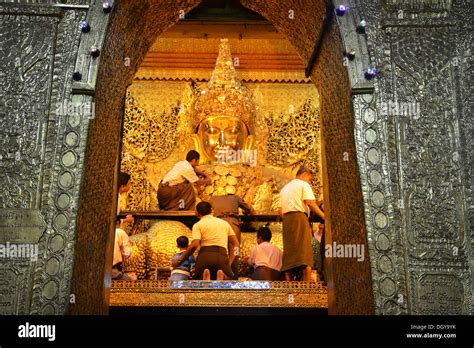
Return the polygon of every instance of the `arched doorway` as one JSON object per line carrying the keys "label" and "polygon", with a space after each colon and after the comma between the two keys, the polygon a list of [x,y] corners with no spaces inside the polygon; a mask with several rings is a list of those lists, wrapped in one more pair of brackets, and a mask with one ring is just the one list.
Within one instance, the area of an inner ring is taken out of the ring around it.
{"label": "arched doorway", "polygon": [[[244,5],[268,19],[295,47],[311,73],[311,78],[319,91],[321,99],[323,146],[323,170],[325,186],[325,206],[329,213],[327,225],[327,245],[337,240],[338,244],[359,244],[365,246],[365,257],[362,262],[352,259],[328,259],[328,276],[329,314],[373,314],[372,289],[363,207],[362,192],[356,158],[353,115],[351,103],[351,89],[342,58],[343,47],[337,23],[333,21],[321,43],[319,56],[315,66],[311,66],[311,57],[324,22],[326,7],[325,1],[315,1],[310,4],[293,4],[289,1],[263,1],[256,4],[250,1],[241,1]],[[102,58],[97,77],[96,104],[95,118],[90,125],[76,236],[73,292],[78,300],[70,308],[70,313],[107,313],[111,261],[114,211],[115,181],[108,180],[117,172],[123,98],[126,89],[148,49],[157,36],[176,22],[201,1],[184,1],[170,4],[159,1],[149,3],[117,1],[107,31]],[[353,293],[356,288],[358,296],[356,301]],[[98,234],[97,231],[108,231],[108,234]]]}

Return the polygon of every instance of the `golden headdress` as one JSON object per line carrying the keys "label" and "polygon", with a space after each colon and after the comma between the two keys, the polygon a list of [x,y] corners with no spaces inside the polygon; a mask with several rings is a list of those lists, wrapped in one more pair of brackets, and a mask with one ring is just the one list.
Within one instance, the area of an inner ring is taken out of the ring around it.
{"label": "golden headdress", "polygon": [[230,46],[227,39],[221,39],[218,56],[216,62],[215,68],[207,85],[201,92],[194,102],[192,110],[193,116],[193,129],[196,130],[201,121],[209,117],[215,116],[232,117],[239,117],[246,125],[252,135],[253,133],[253,123],[255,112],[255,107],[249,94],[246,88],[238,78],[234,66],[231,54]]}

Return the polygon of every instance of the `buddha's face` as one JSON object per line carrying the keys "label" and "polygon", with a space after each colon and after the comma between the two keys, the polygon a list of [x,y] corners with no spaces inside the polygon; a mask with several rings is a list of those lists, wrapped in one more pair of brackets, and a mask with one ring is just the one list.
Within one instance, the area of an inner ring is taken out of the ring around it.
{"label": "buddha's face", "polygon": [[203,120],[199,126],[197,134],[201,143],[206,156],[212,160],[217,160],[219,155],[225,154],[232,150],[236,151],[243,148],[246,140],[249,134],[248,130],[245,124],[237,117],[219,116],[214,116]]}

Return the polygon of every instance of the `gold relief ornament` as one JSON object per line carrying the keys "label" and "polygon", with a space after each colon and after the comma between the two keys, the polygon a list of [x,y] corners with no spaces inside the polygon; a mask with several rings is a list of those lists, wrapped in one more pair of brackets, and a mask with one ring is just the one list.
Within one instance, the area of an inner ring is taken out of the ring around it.
{"label": "gold relief ornament", "polygon": [[146,197],[142,192],[147,192],[147,179],[143,174],[145,170],[144,162],[138,158],[135,157],[126,152],[123,156],[121,168],[120,170],[129,174],[130,174],[131,189],[127,193],[126,198],[121,201],[121,210],[145,210],[149,209]]}
{"label": "gold relief ornament", "polygon": [[200,93],[200,86],[193,81],[186,85],[182,98],[180,105],[178,116],[179,120],[177,130],[177,143],[179,150],[181,154],[185,155],[190,148],[195,148],[195,144],[192,120],[192,107],[193,103],[196,98]]}
{"label": "gold relief ornament", "polygon": [[217,161],[231,163],[243,162],[248,159],[241,155],[253,149],[255,109],[252,99],[246,88],[238,78],[234,67],[229,44],[227,39],[222,39],[220,45],[215,67],[208,84],[202,89],[192,105],[192,127],[195,134],[194,138],[196,150],[201,153],[201,163],[211,163]]}
{"label": "gold relief ornament", "polygon": [[275,183],[273,180],[264,183],[257,188],[255,195],[254,208],[261,211],[271,211],[272,209],[273,194]]}
{"label": "gold relief ornament", "polygon": [[[136,198],[129,201],[128,210],[148,210],[155,209],[157,205],[157,190],[159,182],[168,170],[177,162],[183,158],[188,150],[194,146],[189,120],[189,113],[191,102],[200,88],[195,83],[176,83],[154,82],[152,83],[134,83],[127,91],[127,108],[125,117],[124,145],[122,156],[122,169],[130,174],[133,181],[132,189],[133,193],[130,197]],[[135,139],[134,134],[141,134],[140,140],[146,141],[140,149],[140,154],[132,147],[127,145],[137,143],[129,141]],[[145,231],[146,224],[142,224],[138,232]]]}
{"label": "gold relief ornament", "polygon": [[149,144],[148,127],[149,125],[146,119],[147,119],[145,111],[138,103],[130,91],[127,91],[126,96],[126,102],[124,120],[124,132],[123,144],[124,154],[131,155],[139,159],[143,159],[145,157]]}
{"label": "gold relief ornament", "polygon": [[317,149],[320,142],[320,126],[319,109],[309,97],[304,104],[298,108],[290,107],[288,111],[281,113],[279,117],[267,117],[268,125],[271,131],[267,140],[267,154],[266,158],[267,162],[275,166],[288,167],[296,164],[308,158],[308,154]]}

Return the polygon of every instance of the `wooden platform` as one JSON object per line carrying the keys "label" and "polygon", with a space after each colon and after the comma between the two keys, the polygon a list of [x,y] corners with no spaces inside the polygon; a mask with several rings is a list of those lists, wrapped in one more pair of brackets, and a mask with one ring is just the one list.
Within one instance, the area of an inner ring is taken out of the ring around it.
{"label": "wooden platform", "polygon": [[[191,219],[198,220],[194,210],[163,211],[158,210],[146,211],[137,211],[121,211],[120,217],[122,218],[128,215],[132,215],[135,219],[166,220],[174,220],[181,221]],[[239,215],[240,219],[245,222],[249,221],[272,222],[276,222],[281,221],[281,217],[277,211],[259,211],[254,214],[250,215]]]}

